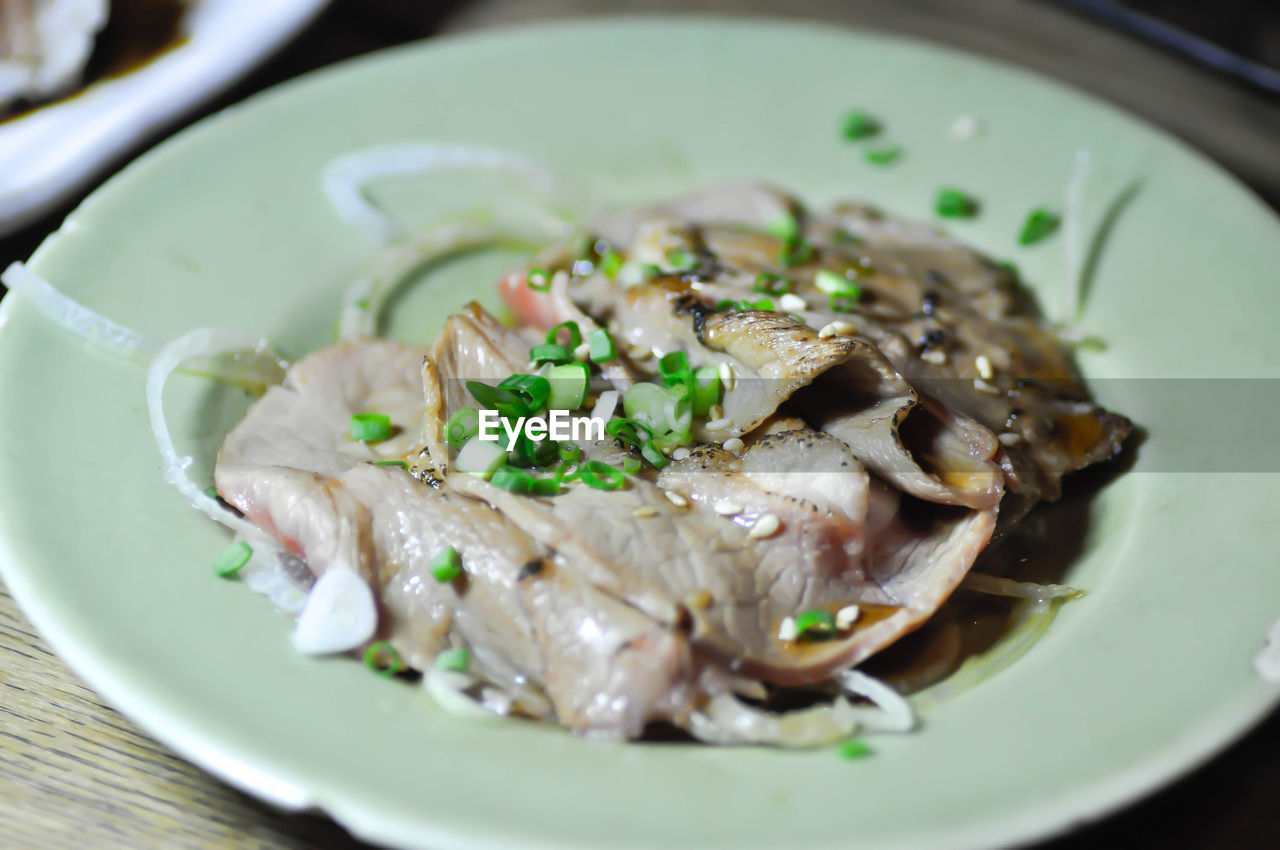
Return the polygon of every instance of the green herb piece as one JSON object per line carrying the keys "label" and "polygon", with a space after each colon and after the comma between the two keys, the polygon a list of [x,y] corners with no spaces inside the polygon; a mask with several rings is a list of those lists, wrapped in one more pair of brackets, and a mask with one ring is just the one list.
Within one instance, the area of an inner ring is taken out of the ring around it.
{"label": "green herb piece", "polygon": [[552,367],[547,374],[551,389],[547,404],[549,410],[576,410],[582,407],[587,395],[589,382],[589,367],[584,363],[575,362]]}
{"label": "green herb piece", "polygon": [[479,433],[479,411],[474,407],[465,407],[460,409],[446,422],[444,432],[446,441],[453,449],[461,449],[469,439]]}
{"label": "green herb piece", "polygon": [[615,344],[607,329],[599,328],[587,334],[587,342],[589,349],[589,357],[593,362],[600,363],[611,361],[616,357],[617,353]]}
{"label": "green herb piece", "polygon": [[977,201],[963,191],[955,188],[945,188],[940,190],[935,201],[935,211],[940,217],[955,218],[971,218],[976,215],[979,207]]}
{"label": "green herb piece", "polygon": [[1020,232],[1018,241],[1020,245],[1027,246],[1046,239],[1059,228],[1061,220],[1057,214],[1044,208],[1037,208],[1030,212]]}
{"label": "green herb piece", "polygon": [[620,254],[613,250],[609,250],[603,256],[600,261],[598,268],[606,277],[612,280],[616,278],[622,266],[622,258]]}
{"label": "green herb piece", "polygon": [[455,547],[448,547],[437,554],[432,560],[430,566],[433,577],[441,584],[449,583],[462,576],[463,572],[460,555]]}
{"label": "green herb piece", "polygon": [[836,632],[834,617],[828,612],[820,609],[815,609],[800,613],[796,618],[796,629],[797,639],[806,640],[821,639],[833,636]]}
{"label": "green herb piece", "polygon": [[768,232],[785,241],[793,241],[799,237],[800,229],[797,219],[791,212],[784,210],[769,221],[766,226]]}
{"label": "green herb piece", "polygon": [[540,268],[530,269],[527,278],[527,284],[530,289],[540,292],[547,292],[551,287],[551,278],[546,269]]}
{"label": "green herb piece", "polygon": [[641,462],[639,459],[632,457],[627,457],[623,460],[622,469],[624,474],[631,475],[637,474],[641,468]]}
{"label": "green herb piece", "polygon": [[872,148],[867,150],[864,155],[866,161],[874,165],[882,166],[891,164],[899,159],[902,154],[902,148],[895,145],[888,145],[880,147]]}
{"label": "green herb piece", "polygon": [[811,244],[801,237],[784,242],[783,249],[779,257],[779,263],[782,267],[787,268],[808,262],[814,257],[814,250]]}
{"label": "green herb piece", "polygon": [[435,667],[440,670],[448,671],[465,672],[469,665],[469,652],[464,649],[452,649],[443,651],[436,656]]}
{"label": "green herb piece", "polygon": [[844,740],[837,747],[837,752],[841,758],[849,760],[858,760],[866,757],[871,754],[871,750],[863,740],[855,737]]}
{"label": "green herb piece", "polygon": [[707,415],[711,406],[719,402],[721,394],[721,378],[717,367],[708,366],[697,369],[693,374],[691,404],[693,414],[699,416]]}
{"label": "green herb piece", "polygon": [[555,478],[540,478],[525,470],[509,465],[503,465],[494,470],[490,480],[493,485],[509,492],[524,495],[554,495],[560,492],[560,482]]}
{"label": "green herb piece", "polygon": [[767,272],[761,272],[756,278],[753,285],[753,290],[758,293],[779,296],[791,292],[794,287],[794,282],[786,277]]}
{"label": "green herb piece", "polygon": [[391,678],[408,668],[397,651],[389,642],[380,641],[371,644],[364,654],[364,664],[372,671],[386,678]]}
{"label": "green herb piece", "polygon": [[667,253],[667,262],[674,269],[680,271],[687,271],[693,269],[697,263],[697,258],[691,251],[684,249],[677,249]]}
{"label": "green herb piece", "polygon": [[[545,343],[560,345],[571,351],[582,343],[582,335],[577,323],[573,321],[567,321],[552,328],[546,333]],[[561,343],[560,338],[560,333],[563,329],[568,335],[568,341]]]}
{"label": "green herb piece", "polygon": [[371,464],[376,467],[393,468],[391,467],[407,470],[409,469],[409,465],[406,461],[400,460],[384,460],[382,461],[375,461]]}
{"label": "green herb piece", "polygon": [[879,121],[864,111],[858,110],[847,112],[842,121],[841,134],[845,139],[855,141],[873,136],[881,132],[882,126]]}
{"label": "green herb piece", "polygon": [[389,415],[373,412],[365,412],[352,415],[349,427],[349,435],[352,440],[367,443],[379,442],[388,439],[392,433],[392,425]]}
{"label": "green herb piece", "polygon": [[665,466],[668,461],[665,455],[651,441],[644,444],[641,448],[641,456],[656,468],[661,468]]}
{"label": "green herb piece", "polygon": [[821,291],[830,294],[847,296],[859,290],[858,285],[846,276],[827,269],[822,269],[817,272],[814,279],[815,286]]}
{"label": "green herb piece", "polygon": [[225,549],[213,563],[213,569],[216,575],[225,578],[234,576],[248,563],[252,556],[252,548],[248,542],[238,541]]}
{"label": "green herb piece", "polygon": [[855,286],[854,290],[845,294],[839,294],[833,293],[829,295],[829,308],[832,312],[843,313],[851,313],[859,300],[861,293],[860,289]]}
{"label": "green herb piece", "polygon": [[571,351],[564,346],[556,344],[539,344],[530,350],[529,358],[531,362],[537,365],[548,363],[558,364],[567,362],[573,359]]}
{"label": "green herb piece", "polygon": [[620,470],[601,461],[591,460],[581,467],[581,479],[586,485],[595,489],[608,491],[617,490],[625,484],[625,474]]}

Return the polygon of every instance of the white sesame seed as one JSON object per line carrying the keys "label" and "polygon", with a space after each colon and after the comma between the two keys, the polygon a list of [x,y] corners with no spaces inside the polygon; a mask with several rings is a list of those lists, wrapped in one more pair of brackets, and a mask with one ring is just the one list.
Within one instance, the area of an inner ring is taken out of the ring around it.
{"label": "white sesame seed", "polygon": [[683,508],[688,506],[688,501],[681,495],[672,491],[664,491],[665,496],[674,506]]}
{"label": "white sesame seed", "polygon": [[731,391],[734,387],[736,383],[736,376],[732,364],[727,361],[722,361],[719,365],[718,370],[721,382],[726,391]]}
{"label": "white sesame seed", "polygon": [[1020,434],[1013,432],[1005,432],[998,435],[998,439],[1004,446],[1013,446],[1022,442],[1022,438]]}
{"label": "white sesame seed", "polygon": [[935,365],[944,365],[947,361],[947,353],[942,349],[929,349],[920,355],[921,359]]}
{"label": "white sesame seed", "polygon": [[739,438],[735,437],[727,440],[723,443],[723,449],[736,455],[740,455],[740,454],[744,448],[744,442]]}
{"label": "white sesame seed", "polygon": [[719,404],[714,404],[710,406],[708,413],[708,420],[714,420],[719,419],[724,417],[723,408]]}
{"label": "white sesame seed", "polygon": [[725,516],[731,516],[739,514],[743,512],[743,508],[740,504],[727,500],[718,500],[713,505],[713,509],[718,515]]}
{"label": "white sesame seed", "polygon": [[991,395],[1000,395],[1000,389],[994,385],[983,379],[976,377],[973,381],[974,388],[980,392]]}
{"label": "white sesame seed", "polygon": [[641,506],[633,511],[633,516],[639,518],[646,518],[655,516],[657,512],[652,506]]}
{"label": "white sesame seed", "polygon": [[989,381],[994,377],[994,368],[989,358],[985,355],[978,355],[974,361],[975,367],[982,379]]}
{"label": "white sesame seed", "polygon": [[706,430],[714,432],[725,430],[732,426],[732,421],[724,417],[708,421],[705,426]]}
{"label": "white sesame seed", "polygon": [[792,293],[786,293],[781,296],[779,300],[779,306],[783,311],[790,312],[799,312],[807,310],[808,306],[807,302],[799,296]]}
{"label": "white sesame seed", "polygon": [[818,339],[827,339],[836,335],[835,323],[831,323],[824,326],[818,331]]}
{"label": "white sesame seed", "polygon": [[676,461],[681,461],[687,459],[691,454],[691,450],[684,446],[674,449],[671,455],[672,459]]}
{"label": "white sesame seed", "polygon": [[792,641],[796,639],[798,633],[796,623],[793,617],[785,617],[781,622],[778,633],[778,639],[782,641]]}
{"label": "white sesame seed", "polygon": [[590,350],[589,343],[583,342],[573,349],[573,355],[576,362],[585,362],[589,359]]}
{"label": "white sesame seed", "polygon": [[753,538],[767,538],[777,533],[780,528],[780,521],[776,515],[772,514],[765,514],[756,521],[749,531],[749,536]]}
{"label": "white sesame seed", "polygon": [[848,605],[838,610],[835,617],[835,626],[841,631],[846,630],[852,626],[857,620],[860,614],[860,608],[856,605]]}
{"label": "white sesame seed", "polygon": [[850,323],[843,321],[836,321],[831,323],[830,327],[834,329],[834,334],[841,336],[846,336],[853,335],[856,330],[855,326]]}
{"label": "white sesame seed", "polygon": [[570,279],[569,273],[566,270],[562,269],[555,272],[551,281],[552,286],[559,287],[567,286]]}

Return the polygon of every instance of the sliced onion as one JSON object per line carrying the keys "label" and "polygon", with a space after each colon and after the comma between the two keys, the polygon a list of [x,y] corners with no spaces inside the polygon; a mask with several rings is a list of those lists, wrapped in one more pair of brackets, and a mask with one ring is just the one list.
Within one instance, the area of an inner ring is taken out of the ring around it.
{"label": "sliced onion", "polygon": [[850,669],[837,674],[835,679],[842,689],[852,695],[863,697],[873,703],[875,707],[852,706],[853,717],[870,732],[907,732],[912,730],[916,723],[915,713],[910,703],[890,686],[856,669]]}
{"label": "sliced onion", "polygon": [[23,294],[45,315],[66,329],[104,350],[143,364],[148,363],[161,350],[161,343],[122,326],[92,311],[60,292],[52,285],[20,262],[14,262],[0,275],[0,279],[9,289]]}
{"label": "sliced onion", "polygon": [[162,469],[165,480],[179,490],[194,507],[255,545],[274,546],[278,544],[263,531],[226,508],[205,493],[204,489],[191,480],[186,472],[193,462],[193,457],[179,455],[172,440],[163,408],[163,390],[170,376],[189,358],[240,351],[252,351],[261,354],[269,350],[265,341],[245,334],[225,329],[196,329],[161,347],[147,369],[146,398],[151,427],[163,462]]}
{"label": "sliced onion", "polygon": [[371,638],[376,630],[378,619],[376,603],[368,583],[349,567],[335,563],[323,573],[313,586],[295,626],[291,639],[295,649],[304,654],[317,655],[345,652],[357,648]]}
{"label": "sliced onion", "polygon": [[266,597],[276,609],[289,615],[296,616],[303,610],[310,590],[314,583],[314,578],[302,559],[278,546],[259,546],[254,546],[249,562],[238,573],[239,578],[252,591]]}
{"label": "sliced onion", "polygon": [[550,172],[529,158],[501,150],[469,146],[417,143],[389,146],[378,146],[350,152],[331,161],[324,170],[322,180],[324,191],[334,209],[343,220],[359,229],[377,244],[389,244],[404,234],[402,228],[366,197],[365,188],[368,183],[378,178],[443,171],[473,170],[506,173],[523,179],[548,197],[557,190],[558,181]]}
{"label": "sliced onion", "polygon": [[719,744],[759,744],[795,748],[827,746],[848,737],[859,729],[857,709],[842,697],[837,697],[832,703],[784,713],[773,713],[744,704],[731,694],[719,694],[708,701],[704,709],[691,714],[687,728],[693,736],[705,742]]}
{"label": "sliced onion", "polygon": [[617,406],[619,399],[619,391],[615,389],[611,389],[605,391],[600,394],[590,416],[594,419],[601,420],[607,422],[612,418]]}
{"label": "sliced onion", "polygon": [[961,589],[993,595],[1042,602],[1053,600],[1069,600],[1084,596],[1086,591],[1066,585],[1056,584],[1043,584],[1021,581],[981,573],[969,572],[961,583]]}

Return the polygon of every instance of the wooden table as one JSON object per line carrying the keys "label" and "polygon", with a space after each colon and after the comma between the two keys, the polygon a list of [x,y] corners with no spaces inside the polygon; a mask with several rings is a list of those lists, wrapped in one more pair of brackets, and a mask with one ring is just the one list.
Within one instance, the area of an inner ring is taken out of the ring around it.
{"label": "wooden table", "polygon": [[[95,697],[42,642],[8,595],[0,590],[0,848],[171,847],[362,847],[323,815],[283,815],[227,787],[172,754]],[[1046,5],[1005,0],[825,0],[787,3],[788,13],[919,35],[1034,67],[1105,96],[1169,128],[1220,160],[1276,205],[1280,189],[1280,105],[1244,91],[1162,53]],[[1157,796],[1102,823],[1045,845],[1046,850],[1077,850],[1108,845],[1207,848],[1280,848],[1280,717],[1274,717],[1212,763]],[[502,0],[468,3],[425,3],[420,0],[339,0],[303,37],[201,115],[299,73],[377,48],[449,31],[598,11],[602,4],[585,0]],[[66,208],[0,244],[0,267],[27,256],[70,208]],[[777,6],[764,0],[668,2],[664,5],[684,10],[777,13]],[[665,4],[637,0],[608,6],[625,11],[651,11]]]}

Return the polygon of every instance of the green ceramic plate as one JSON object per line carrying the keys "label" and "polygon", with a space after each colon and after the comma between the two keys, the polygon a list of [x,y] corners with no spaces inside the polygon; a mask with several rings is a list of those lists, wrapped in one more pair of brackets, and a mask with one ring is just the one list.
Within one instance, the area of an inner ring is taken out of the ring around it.
{"label": "green ceramic plate", "polygon": [[[926,714],[919,734],[877,740],[875,758],[846,763],[829,751],[800,753],[655,744],[606,746],[525,722],[466,722],[442,714],[419,689],[373,677],[356,662],[301,658],[288,647],[289,622],[237,583],[214,579],[208,566],[226,538],[163,483],[145,418],[142,369],[90,350],[11,296],[0,310],[0,566],[13,593],[50,642],[99,693],[175,750],[241,788],[288,807],[321,807],[363,838],[421,847],[954,847],[1014,843],[1066,829],[1118,807],[1195,765],[1244,731],[1270,708],[1278,691],[1255,677],[1249,663],[1280,606],[1279,476],[1215,460],[1216,446],[1161,393],[1107,378],[1263,378],[1280,366],[1275,270],[1280,267],[1280,229],[1268,210],[1218,168],[1170,138],[1107,106],[1029,74],[924,44],[792,23],[657,19],[573,24],[433,42],[317,73],[204,122],[139,160],[93,195],[38,252],[33,267],[91,306],[146,333],[163,337],[218,323],[264,333],[293,355],[329,340],[341,284],[371,259],[371,247],[330,213],[319,188],[319,170],[334,155],[369,144],[425,139],[497,146],[521,151],[577,177],[614,203],[657,197],[728,177],[766,177],[817,202],[858,195],[924,220],[939,185],[966,187],[984,201],[981,217],[952,229],[994,255],[1016,260],[1053,313],[1062,279],[1062,239],[1019,250],[1014,238],[1028,209],[1059,204],[1075,150],[1093,152],[1085,219],[1094,223],[1126,183],[1142,180],[1100,253],[1084,324],[1110,346],[1082,358],[1101,398],[1149,430],[1134,470],[1104,490],[1070,581],[1091,592],[1065,609],[1046,637],[1006,671]],[[466,294],[487,296],[507,257],[483,256],[455,265],[396,304],[392,333],[423,339]],[[179,441],[208,460],[247,400],[192,378],[175,380],[168,401]],[[406,221],[481,202],[494,190],[482,181],[417,179],[381,186],[380,197]],[[894,167],[875,168],[836,133],[840,115],[854,105],[874,111],[906,154]],[[1240,435],[1267,434],[1262,411],[1241,404],[1229,414]],[[984,132],[963,144],[947,134],[959,114],[980,116]]]}

